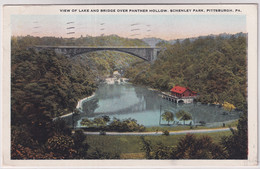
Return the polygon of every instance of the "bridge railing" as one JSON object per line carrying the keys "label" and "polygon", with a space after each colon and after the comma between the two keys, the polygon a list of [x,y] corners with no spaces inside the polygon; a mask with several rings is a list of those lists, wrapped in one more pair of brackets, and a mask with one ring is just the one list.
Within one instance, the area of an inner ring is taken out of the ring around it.
{"label": "bridge railing", "polygon": [[100,49],[105,48],[109,48],[107,49],[111,48],[109,49],[114,48],[122,48],[137,49],[159,49],[159,50],[163,48],[158,47],[142,46],[55,46],[39,45],[35,45],[31,47],[40,48],[102,48]]}

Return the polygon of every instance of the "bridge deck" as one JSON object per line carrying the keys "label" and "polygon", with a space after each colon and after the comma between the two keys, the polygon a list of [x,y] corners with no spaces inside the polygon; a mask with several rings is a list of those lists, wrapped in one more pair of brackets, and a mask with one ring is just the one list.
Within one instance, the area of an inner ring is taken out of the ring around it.
{"label": "bridge deck", "polygon": [[92,49],[161,49],[160,47],[156,47],[142,46],[48,46],[40,45],[36,45],[32,47],[41,48],[77,48]]}
{"label": "bridge deck", "polygon": [[162,48],[157,47],[141,46],[56,46],[40,45],[36,45],[31,48],[33,48],[37,50],[48,49],[55,50],[55,52],[64,54],[65,55],[69,57],[72,57],[83,53],[99,51],[103,51],[107,50],[123,52],[129,54],[133,55],[147,61],[153,61],[157,59],[157,56],[162,49]]}

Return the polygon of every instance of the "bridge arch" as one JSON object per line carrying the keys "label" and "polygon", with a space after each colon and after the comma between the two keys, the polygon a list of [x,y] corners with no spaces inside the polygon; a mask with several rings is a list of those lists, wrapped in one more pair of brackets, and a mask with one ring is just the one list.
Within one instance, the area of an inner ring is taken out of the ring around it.
{"label": "bridge arch", "polygon": [[110,47],[104,46],[99,47],[89,46],[34,46],[37,50],[46,49],[54,49],[56,53],[61,53],[69,57],[73,57],[80,54],[87,53],[91,52],[104,50],[117,51],[127,53],[140,58],[147,61],[153,61],[157,59],[157,56],[161,50],[161,48],[155,47],[123,47],[119,46],[119,47],[114,46]]}
{"label": "bridge arch", "polygon": [[78,55],[82,54],[95,52],[100,51],[113,51],[120,52],[132,55],[141,59],[144,60],[148,61],[148,59],[140,56],[138,54],[131,52],[125,51],[118,49],[93,49],[95,50],[82,51],[77,53],[75,56]]}

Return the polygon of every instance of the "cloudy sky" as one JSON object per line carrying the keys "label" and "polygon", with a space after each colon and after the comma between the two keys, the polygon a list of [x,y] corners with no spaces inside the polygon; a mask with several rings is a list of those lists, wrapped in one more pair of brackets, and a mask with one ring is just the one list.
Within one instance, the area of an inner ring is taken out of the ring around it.
{"label": "cloudy sky", "polygon": [[246,32],[246,15],[210,15],[12,15],[11,19],[12,35],[19,36],[23,35],[44,36],[69,37],[76,37],[89,35],[90,36],[95,36],[115,34],[119,36],[130,38],[142,38],[155,37],[165,39],[165,40],[178,39],[203,35],[226,33],[231,33]]}

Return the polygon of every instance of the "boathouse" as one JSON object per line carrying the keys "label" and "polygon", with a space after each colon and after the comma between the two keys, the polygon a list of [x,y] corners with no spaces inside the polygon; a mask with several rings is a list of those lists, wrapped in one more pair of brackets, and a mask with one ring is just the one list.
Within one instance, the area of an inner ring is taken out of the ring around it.
{"label": "boathouse", "polygon": [[162,96],[163,98],[176,103],[192,103],[197,96],[197,92],[193,91],[187,87],[177,86],[173,87],[170,91],[170,93],[162,93]]}
{"label": "boathouse", "polygon": [[187,87],[176,86],[174,87],[170,90],[172,95],[176,96],[177,97],[181,97],[179,98],[183,97],[196,96],[197,96],[197,93],[191,90]]}

